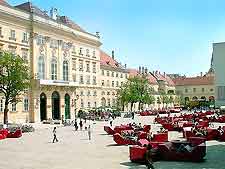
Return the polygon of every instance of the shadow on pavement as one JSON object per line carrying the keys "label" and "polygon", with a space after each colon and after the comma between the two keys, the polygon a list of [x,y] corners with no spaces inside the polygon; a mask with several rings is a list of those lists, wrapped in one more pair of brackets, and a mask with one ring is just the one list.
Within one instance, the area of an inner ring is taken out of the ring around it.
{"label": "shadow on pavement", "polygon": [[130,167],[127,169],[146,169],[146,166],[144,165],[142,165],[130,162],[123,162],[119,164],[125,166]]}
{"label": "shadow on pavement", "polygon": [[114,144],[110,144],[105,146],[107,147],[120,146],[125,146],[127,145],[122,145]]}

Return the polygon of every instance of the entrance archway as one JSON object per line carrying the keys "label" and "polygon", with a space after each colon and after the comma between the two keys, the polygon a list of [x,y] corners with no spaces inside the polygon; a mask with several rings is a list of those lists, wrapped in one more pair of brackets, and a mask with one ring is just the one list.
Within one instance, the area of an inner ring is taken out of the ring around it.
{"label": "entrance archway", "polygon": [[55,120],[59,120],[60,118],[60,96],[58,92],[56,91],[55,90],[52,94],[52,118]]}
{"label": "entrance archway", "polygon": [[47,108],[46,110],[47,103],[47,99],[45,93],[41,93],[40,98],[40,119],[41,121],[46,120],[47,120]]}
{"label": "entrance archway", "polygon": [[65,101],[65,119],[70,119],[70,98],[69,94],[65,94],[65,99],[64,97]]}

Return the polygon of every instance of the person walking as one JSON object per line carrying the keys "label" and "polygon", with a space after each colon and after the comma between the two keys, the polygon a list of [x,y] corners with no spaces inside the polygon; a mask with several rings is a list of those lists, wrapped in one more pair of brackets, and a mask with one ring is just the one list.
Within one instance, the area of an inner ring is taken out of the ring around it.
{"label": "person walking", "polygon": [[147,169],[154,169],[152,155],[152,147],[150,143],[148,146],[147,144],[147,148],[145,156],[146,164]]}
{"label": "person walking", "polygon": [[76,118],[74,124],[75,131],[77,131],[78,127],[77,120]]}
{"label": "person walking", "polygon": [[134,119],[134,112],[131,112],[132,116],[133,121]]}
{"label": "person walking", "polygon": [[58,141],[56,134],[56,127],[54,127],[53,132],[53,137],[54,135],[53,142],[54,144],[55,140],[57,143]]}
{"label": "person walking", "polygon": [[80,129],[81,131],[83,127],[83,123],[81,119],[80,120],[79,126],[80,124]]}
{"label": "person walking", "polygon": [[91,139],[91,128],[89,124],[88,129],[88,135],[90,141]]}

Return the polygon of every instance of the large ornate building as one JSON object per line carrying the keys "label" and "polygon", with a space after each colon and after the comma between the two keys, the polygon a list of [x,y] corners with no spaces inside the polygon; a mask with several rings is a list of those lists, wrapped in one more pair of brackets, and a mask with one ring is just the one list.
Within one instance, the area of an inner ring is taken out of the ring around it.
{"label": "large ornate building", "polygon": [[[61,119],[62,115],[67,119],[75,117],[75,108],[79,109],[85,107],[95,107],[100,105],[100,101],[96,97],[101,86],[99,77],[100,69],[100,49],[101,43],[98,35],[91,34],[87,32],[65,16],[61,16],[57,13],[57,9],[52,9],[49,15],[29,2],[24,3],[14,7],[1,0],[0,3],[0,48],[20,55],[30,67],[30,72],[33,77],[31,90],[25,91],[19,98],[23,101],[10,106],[9,121],[26,121],[35,122],[45,120],[49,118],[54,119]],[[0,101],[0,116],[2,120],[4,97]]]}

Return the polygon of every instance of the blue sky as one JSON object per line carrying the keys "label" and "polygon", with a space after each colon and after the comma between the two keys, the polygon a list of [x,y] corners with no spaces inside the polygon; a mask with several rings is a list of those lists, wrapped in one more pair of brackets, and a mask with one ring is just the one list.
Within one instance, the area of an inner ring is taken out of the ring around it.
{"label": "blue sky", "polygon": [[[114,49],[116,58],[121,62],[126,63],[130,67],[138,68],[139,65],[146,66],[151,70],[158,70],[169,73],[177,73],[189,75],[195,75],[201,72],[205,72],[209,69],[212,52],[212,42],[218,42],[225,41],[225,13],[224,9],[225,5],[225,0],[69,0],[32,0],[33,3],[43,9],[49,11],[52,6],[58,8],[60,15],[67,15],[86,30],[92,33],[98,31],[101,33],[102,49],[109,53]],[[8,0],[9,3],[15,5],[24,2],[23,0]]]}

